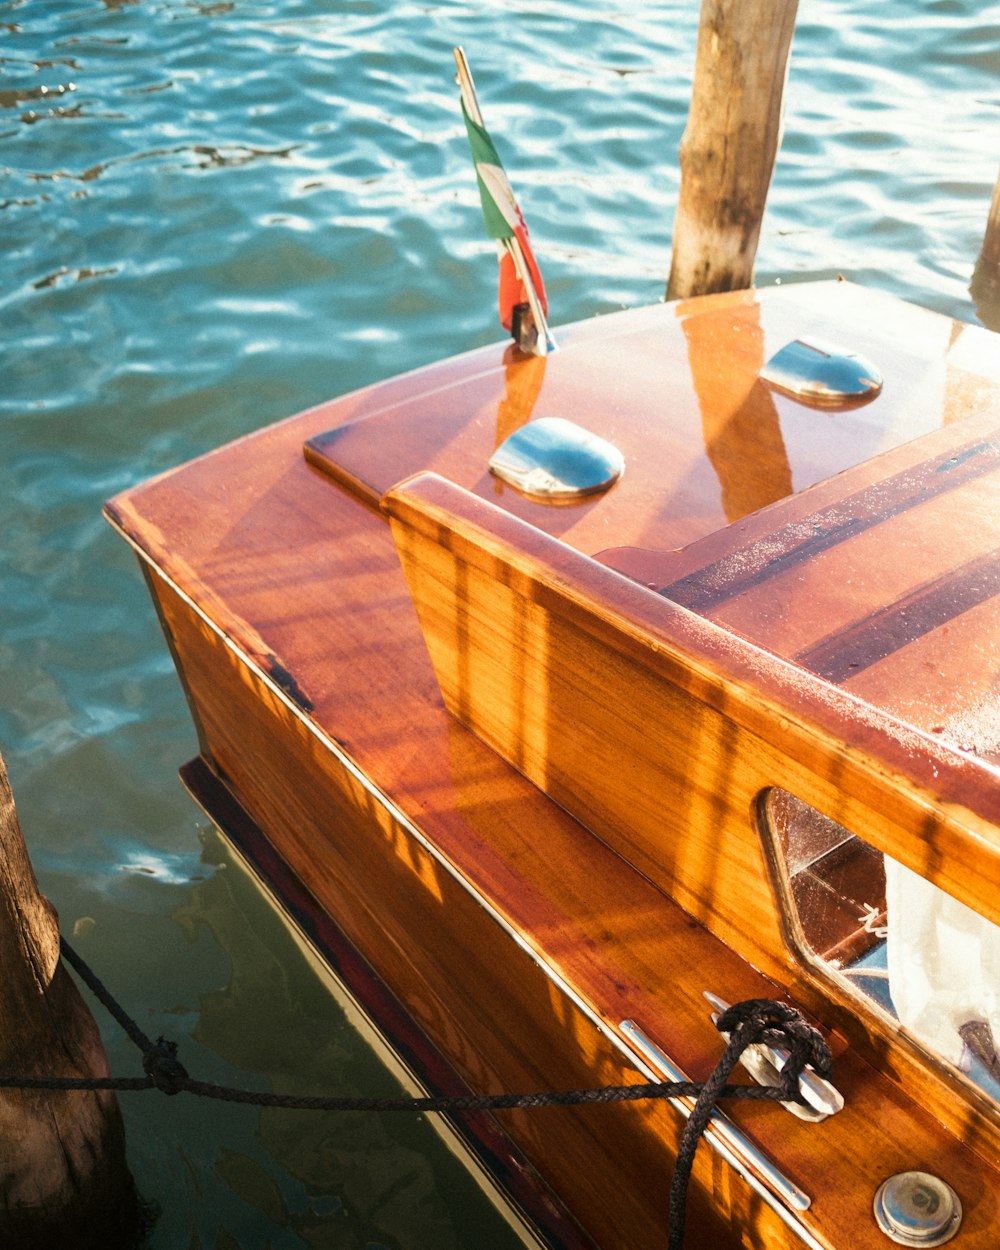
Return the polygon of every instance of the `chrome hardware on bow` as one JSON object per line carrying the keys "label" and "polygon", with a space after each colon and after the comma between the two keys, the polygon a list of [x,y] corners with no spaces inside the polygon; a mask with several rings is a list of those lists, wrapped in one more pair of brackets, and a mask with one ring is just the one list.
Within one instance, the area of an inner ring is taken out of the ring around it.
{"label": "chrome hardware on bow", "polygon": [[[792,1102],[782,1102],[782,1106],[800,1119],[818,1123],[841,1110],[844,1105],[843,1095],[830,1083],[807,1066],[799,1077],[799,1089],[808,1106]],[[759,1085],[774,1087],[780,1085],[780,1073],[789,1057],[789,1051],[782,1046],[759,1043],[747,1048],[740,1059],[742,1064]],[[724,1000],[710,992],[704,990],[704,997],[716,1010],[711,1013],[712,1022],[717,1023],[719,1016],[731,1006]],[[723,1032],[722,1036],[728,1041],[730,1034]]]}
{"label": "chrome hardware on bow", "polygon": [[528,495],[546,502],[569,502],[608,489],[624,472],[625,462],[619,450],[610,443],[571,421],[557,417],[540,417],[517,429],[495,451],[489,462],[490,472]]}
{"label": "chrome hardware on bow", "polygon": [[883,378],[872,364],[854,352],[809,339],[801,338],[788,343],[770,358],[759,373],[762,380],[806,403],[825,406],[855,403],[873,398],[882,390]]}
{"label": "chrome hardware on bow", "polygon": [[911,1171],[894,1175],[882,1183],[877,1192],[874,1203],[874,1214],[879,1227],[884,1234],[897,1244],[910,1247],[937,1247],[950,1240],[958,1232],[963,1216],[962,1204],[956,1192],[942,1179],[926,1172]]}

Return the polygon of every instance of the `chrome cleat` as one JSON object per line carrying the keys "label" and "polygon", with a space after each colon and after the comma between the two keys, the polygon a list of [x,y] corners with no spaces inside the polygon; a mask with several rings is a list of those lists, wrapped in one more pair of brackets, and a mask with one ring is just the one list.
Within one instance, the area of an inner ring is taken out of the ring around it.
{"label": "chrome cleat", "polygon": [[[799,1090],[807,1106],[792,1102],[783,1102],[782,1106],[797,1117],[810,1122],[819,1122],[840,1111],[844,1105],[844,1098],[834,1086],[808,1066],[799,1077]],[[781,1072],[791,1053],[783,1046],[758,1043],[747,1048],[740,1061],[754,1080],[762,1086],[777,1087],[781,1082]],[[704,991],[704,997],[716,1010],[710,1014],[713,1024],[717,1024],[721,1015],[731,1005],[709,991]],[[722,1031],[722,1035],[728,1043],[730,1034]]]}

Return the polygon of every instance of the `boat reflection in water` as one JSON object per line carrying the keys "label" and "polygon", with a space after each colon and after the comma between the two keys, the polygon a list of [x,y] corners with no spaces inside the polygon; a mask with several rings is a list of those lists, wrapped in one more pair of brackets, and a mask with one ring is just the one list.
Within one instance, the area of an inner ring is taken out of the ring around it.
{"label": "boat reflection in water", "polygon": [[[787,997],[828,1036],[843,1109],[803,1119],[771,1105],[736,1104],[728,1111],[746,1154],[698,1152],[687,1220],[693,1245],[865,1249],[893,1244],[997,1245],[996,926],[1000,919],[1000,788],[997,783],[1000,670],[1000,357],[995,336],[846,283],[817,283],[706,297],[560,328],[558,350],[541,362],[492,346],[322,405],[114,499],[107,514],[139,554],[198,727],[201,755],[184,769],[191,789],[374,1014],[390,1017],[414,1068],[436,1089],[500,1092],[642,1082],[656,1052],[697,1080],[711,1072],[724,1044],[712,1021],[713,1002]],[[645,1104],[510,1111],[461,1123],[491,1172],[555,1244],[663,1245],[667,1185],[683,1121],[672,1106]],[[557,418],[617,448],[625,468],[602,490],[556,499],[490,472],[497,446],[539,418]],[[847,370],[863,393],[817,391],[813,357],[822,376]],[[807,366],[801,390],[787,370]]]}
{"label": "boat reflection in water", "polygon": [[[309,1245],[390,1245],[417,1250],[431,1246],[457,1250],[472,1243],[498,1250],[522,1244],[517,1232],[482,1202],[446,1203],[443,1194],[455,1200],[475,1183],[425,1117],[402,1114],[378,1116],[363,1112],[318,1113],[278,1107],[253,1108],[259,1152],[221,1148],[209,1164],[224,1184],[251,1209],[261,1210],[274,1227],[289,1230]],[[256,1075],[243,1083],[260,1089],[260,1073],[268,1078],[264,1088],[286,1094],[355,1097],[360,1088],[370,1097],[395,1097],[411,1083],[396,1063],[388,1070],[378,1059],[387,1057],[380,1038],[305,943],[298,944],[270,899],[213,828],[202,832],[202,860],[216,869],[172,916],[192,942],[206,928],[229,958],[230,973],[224,986],[200,996],[192,1038],[237,1070]],[[227,1227],[227,1212],[216,1210],[221,1237]],[[228,1228],[235,1245],[240,1228]]]}

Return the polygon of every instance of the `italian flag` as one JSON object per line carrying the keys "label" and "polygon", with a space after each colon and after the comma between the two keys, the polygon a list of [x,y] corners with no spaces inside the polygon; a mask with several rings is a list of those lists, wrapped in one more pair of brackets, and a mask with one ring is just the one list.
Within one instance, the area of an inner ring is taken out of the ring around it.
{"label": "italian flag", "polygon": [[500,258],[499,301],[500,322],[509,332],[512,328],[513,312],[517,305],[533,302],[517,269],[516,254],[520,250],[537,301],[544,317],[549,311],[541,274],[531,246],[527,226],[493,142],[482,123],[470,114],[469,103],[478,115],[478,107],[473,99],[468,103],[463,89],[462,110],[471,151],[475,166],[485,224],[488,233],[503,245]]}

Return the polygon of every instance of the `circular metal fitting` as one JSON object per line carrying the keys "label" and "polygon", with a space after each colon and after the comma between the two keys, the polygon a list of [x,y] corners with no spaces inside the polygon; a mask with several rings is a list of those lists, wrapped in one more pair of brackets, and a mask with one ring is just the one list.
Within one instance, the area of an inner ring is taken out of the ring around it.
{"label": "circular metal fitting", "polygon": [[950,1240],[958,1230],[962,1219],[961,1203],[955,1191],[941,1179],[929,1173],[914,1171],[896,1174],[884,1181],[877,1191],[874,1202],[874,1214],[880,1229],[895,1243],[910,1247],[937,1247]]}

